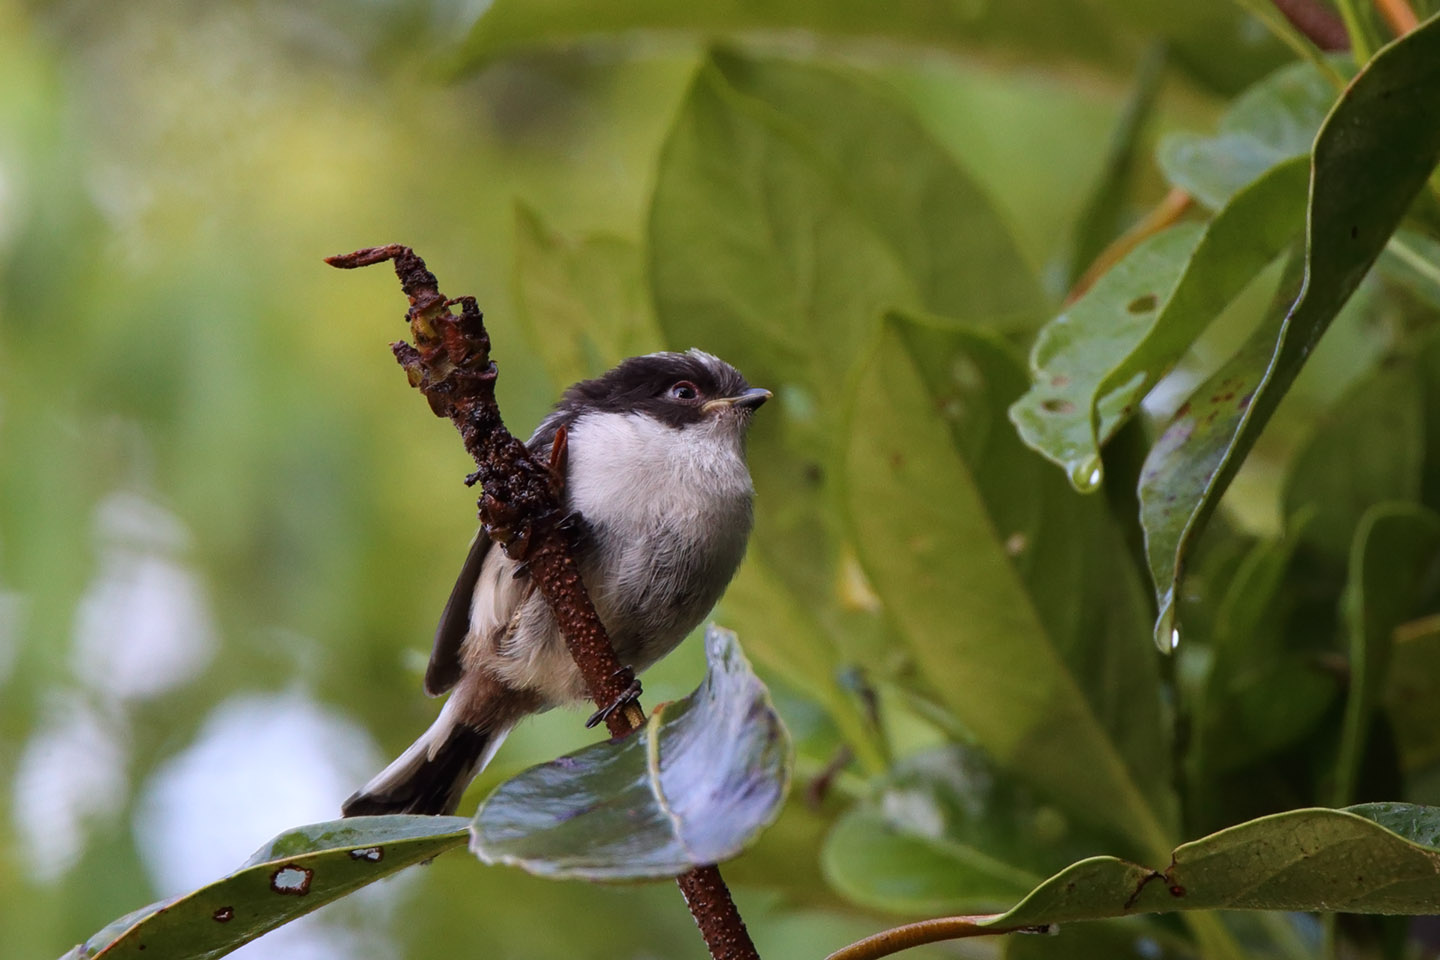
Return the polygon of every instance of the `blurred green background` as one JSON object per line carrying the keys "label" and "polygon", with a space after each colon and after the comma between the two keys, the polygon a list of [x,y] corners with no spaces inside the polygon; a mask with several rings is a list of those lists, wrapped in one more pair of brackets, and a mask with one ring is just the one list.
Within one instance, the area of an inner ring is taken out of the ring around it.
{"label": "blurred green background", "polygon": [[[1225,3],[1169,4],[906,4],[894,12],[841,3],[806,30],[796,4],[667,20],[667,4],[638,4],[635,17],[658,29],[602,37],[563,3],[485,5],[457,0],[205,3],[182,0],[0,4],[0,958],[56,956],[118,914],[224,874],[280,829],[337,815],[339,802],[427,725],[438,705],[419,694],[430,634],[473,530],[474,494],[460,482],[471,466],[450,426],[433,418],[394,364],[386,343],[403,335],[404,302],[389,271],[334,272],[320,258],[375,243],[407,242],[425,257],[449,295],[475,294],[486,313],[501,368],[501,406],[516,433],[527,434],[562,387],[535,347],[548,322],[519,303],[517,235],[605,236],[624,246],[644,242],[661,146],[710,41],[858,70],[902,104],[988,196],[1047,300],[1016,337],[1044,321],[1095,246],[1076,227],[1104,170],[1135,73],[1154,40],[1172,44],[1165,84],[1143,146],[1168,129],[1209,130],[1230,96],[1287,58],[1261,26]],[[673,886],[614,888],[541,881],[453,853],[245,947],[247,958],[703,957],[703,948]],[[795,801],[755,852],[726,871],[764,957],[817,957],[885,921],[838,898],[819,873],[820,836],[835,811]],[[1277,469],[1301,424],[1338,383],[1333,377],[1306,402],[1304,384],[1231,496],[1232,516],[1253,531],[1276,530]],[[462,809],[501,778],[591,740],[575,713],[555,712],[517,730]],[[823,710],[759,661],[800,744],[798,795],[838,742]],[[691,642],[645,678],[647,703],[683,696],[703,674],[702,650]],[[1125,182],[1121,226],[1165,193],[1144,148]],[[900,757],[945,739],[924,718],[898,710],[885,747]],[[1354,378],[1368,356],[1336,347],[1331,375]],[[783,421],[767,409],[754,426],[760,442]],[[461,54],[473,23],[491,28]],[[851,585],[853,606],[866,607],[864,581]],[[943,955],[993,952],[982,942]]]}

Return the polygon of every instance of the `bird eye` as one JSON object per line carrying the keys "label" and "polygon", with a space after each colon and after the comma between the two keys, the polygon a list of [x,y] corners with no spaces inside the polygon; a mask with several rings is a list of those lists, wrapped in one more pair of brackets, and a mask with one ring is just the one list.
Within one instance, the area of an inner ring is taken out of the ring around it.
{"label": "bird eye", "polygon": [[672,385],[669,389],[668,393],[671,398],[683,401],[691,401],[697,399],[699,394],[698,388],[692,382],[683,380]]}

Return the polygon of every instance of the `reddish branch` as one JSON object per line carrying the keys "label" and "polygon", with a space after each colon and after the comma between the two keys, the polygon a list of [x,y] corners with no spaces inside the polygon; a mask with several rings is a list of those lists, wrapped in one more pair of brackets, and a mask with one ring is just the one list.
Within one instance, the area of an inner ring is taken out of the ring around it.
{"label": "reddish branch", "polygon": [[1350,40],[1343,21],[1334,11],[1317,0],[1272,0],[1273,4],[1290,23],[1313,42],[1320,49],[1326,51],[1341,51],[1350,49]]}
{"label": "reddish branch", "polygon": [[[483,485],[478,511],[486,533],[512,557],[527,564],[530,576],[550,605],[597,707],[607,708],[627,695],[634,675],[620,663],[583,584],[572,551],[560,494],[564,472],[563,438],[557,437],[553,463],[541,463],[503,424],[493,390],[498,370],[490,358],[490,342],[474,297],[446,298],[421,258],[408,247],[394,244],[327,258],[329,264],[347,269],[391,261],[411,304],[407,314],[415,346],[399,340],[391,347],[413,385],[422,391],[435,415],[451,419],[478,468],[466,481]],[[707,865],[676,878],[714,960],[758,960],[758,955],[717,867]],[[646,721],[638,703],[632,702],[605,717],[612,737],[626,736]]]}

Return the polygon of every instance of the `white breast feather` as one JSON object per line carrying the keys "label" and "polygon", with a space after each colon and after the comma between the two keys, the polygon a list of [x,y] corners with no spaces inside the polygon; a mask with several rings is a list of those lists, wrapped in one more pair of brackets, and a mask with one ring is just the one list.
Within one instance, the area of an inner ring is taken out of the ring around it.
{"label": "white breast feather", "polygon": [[[750,526],[752,483],[744,461],[739,431],[717,420],[694,424],[678,430],[644,415],[593,411],[578,418],[568,428],[569,503],[592,529],[605,528],[604,542],[615,545],[615,552],[599,559],[607,576],[584,570],[588,590],[602,618],[611,623],[611,611],[636,602],[656,587],[656,579],[677,566],[674,558],[656,554],[645,545],[663,541],[692,555],[699,548],[729,576],[743,553]],[[514,564],[497,548],[487,556],[474,595],[467,658],[484,664],[510,685],[538,689],[553,703],[582,697],[585,686],[539,595],[516,608],[529,583],[513,578]],[[683,639],[684,628],[676,635],[647,638],[645,649],[625,649],[626,638],[614,637],[620,657],[642,669]],[[581,485],[572,481],[577,474],[590,479]],[[498,644],[504,648],[503,656],[491,656]]]}

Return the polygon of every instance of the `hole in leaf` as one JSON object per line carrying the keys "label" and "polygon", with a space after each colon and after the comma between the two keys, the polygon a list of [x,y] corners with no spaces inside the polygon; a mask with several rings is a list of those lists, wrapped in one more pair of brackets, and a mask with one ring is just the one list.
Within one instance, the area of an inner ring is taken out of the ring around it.
{"label": "hole in leaf", "polygon": [[1158,299],[1155,294],[1146,294],[1133,300],[1128,304],[1127,309],[1131,314],[1139,314],[1153,311],[1157,307]]}
{"label": "hole in leaf", "polygon": [[1072,413],[1075,409],[1074,404],[1067,400],[1056,398],[1052,398],[1046,400],[1041,403],[1041,408],[1048,412],[1059,414],[1065,414]]}

